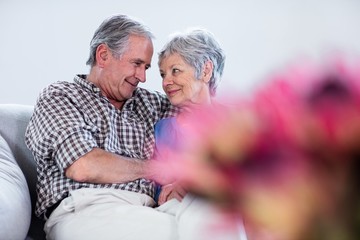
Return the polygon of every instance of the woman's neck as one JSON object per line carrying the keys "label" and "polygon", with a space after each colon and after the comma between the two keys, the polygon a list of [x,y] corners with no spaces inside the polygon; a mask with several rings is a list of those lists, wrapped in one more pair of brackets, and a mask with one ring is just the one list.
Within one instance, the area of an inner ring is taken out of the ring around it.
{"label": "woman's neck", "polygon": [[203,97],[201,101],[197,100],[184,105],[181,108],[181,112],[191,112],[193,111],[212,104],[212,98],[209,96],[205,96],[207,97]]}

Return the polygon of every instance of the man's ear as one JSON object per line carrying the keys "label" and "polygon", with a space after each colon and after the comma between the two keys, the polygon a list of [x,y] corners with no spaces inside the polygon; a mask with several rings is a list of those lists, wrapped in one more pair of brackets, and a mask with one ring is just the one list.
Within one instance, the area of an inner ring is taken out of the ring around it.
{"label": "man's ear", "polygon": [[109,55],[109,50],[106,44],[101,44],[97,47],[96,52],[96,62],[98,66],[102,68],[105,64],[108,59]]}
{"label": "man's ear", "polygon": [[207,83],[209,82],[212,76],[213,70],[213,65],[212,61],[208,60],[209,61],[206,61],[204,65],[203,72],[202,77],[203,75],[203,81]]}

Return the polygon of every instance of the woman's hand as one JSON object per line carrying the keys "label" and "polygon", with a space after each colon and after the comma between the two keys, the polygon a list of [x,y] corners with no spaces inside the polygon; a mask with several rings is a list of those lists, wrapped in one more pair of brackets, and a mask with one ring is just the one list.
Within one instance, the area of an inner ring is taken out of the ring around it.
{"label": "woman's hand", "polygon": [[162,186],[162,189],[159,196],[158,204],[161,205],[169,200],[174,198],[178,200],[178,201],[182,201],[183,198],[187,192],[181,185],[175,182],[176,183],[169,184]]}

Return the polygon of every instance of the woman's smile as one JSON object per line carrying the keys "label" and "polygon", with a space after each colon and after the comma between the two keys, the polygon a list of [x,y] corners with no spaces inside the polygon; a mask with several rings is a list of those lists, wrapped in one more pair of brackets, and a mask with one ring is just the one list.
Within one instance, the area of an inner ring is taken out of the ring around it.
{"label": "woman's smile", "polygon": [[177,93],[181,90],[179,89],[173,89],[171,90],[167,90],[166,92],[169,97],[172,96],[176,95],[176,93]]}

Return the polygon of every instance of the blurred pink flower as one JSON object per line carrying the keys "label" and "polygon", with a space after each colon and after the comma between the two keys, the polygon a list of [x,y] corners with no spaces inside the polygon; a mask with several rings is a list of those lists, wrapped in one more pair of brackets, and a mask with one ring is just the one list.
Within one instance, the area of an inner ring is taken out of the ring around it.
{"label": "blurred pink flower", "polygon": [[359,179],[357,175],[359,170],[360,142],[360,61],[349,62],[344,59],[337,59],[324,66],[306,63],[290,67],[285,71],[269,77],[268,81],[254,93],[251,99],[235,99],[230,106],[215,105],[202,108],[190,115],[182,116],[182,128],[184,135],[181,152],[168,150],[165,158],[154,166],[160,179],[179,180],[191,191],[207,198],[224,209],[236,212],[244,218],[250,239],[282,239],[286,240],[315,239],[358,239],[360,230]]}

